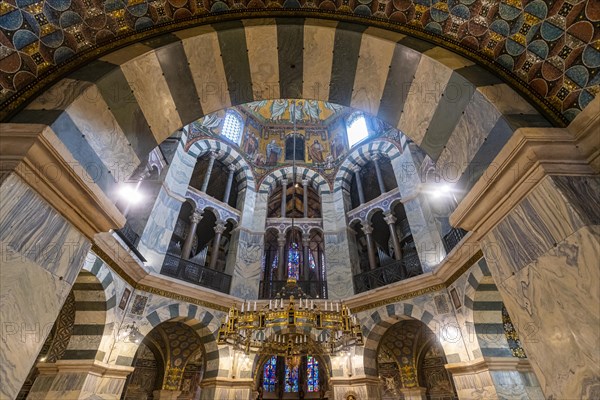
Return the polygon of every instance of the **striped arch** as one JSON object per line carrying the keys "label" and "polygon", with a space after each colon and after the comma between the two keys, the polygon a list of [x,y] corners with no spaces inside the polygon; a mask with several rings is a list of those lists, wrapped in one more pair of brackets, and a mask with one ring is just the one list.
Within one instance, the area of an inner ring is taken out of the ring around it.
{"label": "striped arch", "polygon": [[358,147],[348,154],[346,158],[340,166],[336,175],[334,183],[334,194],[342,190],[350,191],[350,187],[353,175],[352,167],[356,165],[362,166],[371,160],[374,155],[379,154],[393,160],[398,157],[399,157],[401,152],[395,144],[384,140],[375,140]]}
{"label": "striped arch", "polygon": [[[156,37],[115,51],[85,65],[58,82],[35,99],[11,119],[12,123],[43,124],[51,126],[58,140],[95,179],[90,185],[115,200],[118,184],[127,179],[149,152],[178,129],[212,112],[252,101],[281,98],[300,98],[320,100],[351,107],[377,117],[401,131],[438,163],[455,163],[460,177],[457,183],[466,193],[519,126],[549,126],[548,122],[526,101],[496,76],[473,62],[442,48],[396,32],[350,23],[313,18],[301,19],[276,18],[240,20],[202,25]],[[292,74],[289,65],[297,66]]]}
{"label": "striped arch", "polygon": [[193,304],[176,303],[167,305],[158,308],[145,316],[148,323],[144,324],[140,327],[140,333],[145,336],[155,327],[164,322],[180,322],[192,328],[198,335],[204,345],[206,368],[203,378],[227,377],[228,373],[227,369],[220,366],[220,359],[227,360],[229,356],[229,349],[226,345],[221,347],[217,346],[217,335],[222,315],[217,316],[212,312]]}
{"label": "striped arch", "polygon": [[[301,166],[296,166],[296,182],[301,184],[302,180],[308,180],[310,185],[318,192],[320,196],[330,193],[330,186],[323,176],[317,172],[309,168]],[[270,194],[281,181],[284,176],[289,180],[293,175],[293,166],[288,166],[273,171],[263,178],[259,187],[259,193]]]}
{"label": "striped arch", "polygon": [[244,158],[239,152],[229,145],[219,140],[213,139],[200,139],[187,144],[187,152],[194,157],[197,158],[211,151],[215,151],[219,152],[219,157],[216,159],[227,165],[233,164],[236,168],[236,179],[242,184],[241,188],[251,187],[253,190],[255,186],[255,180],[252,170]]}
{"label": "striped arch", "polygon": [[110,351],[116,319],[115,308],[117,304],[115,287],[112,273],[99,257],[94,256],[87,261],[77,278],[72,289],[75,300],[75,320],[72,334],[62,359],[75,360],[93,360],[104,361]]}
{"label": "striped arch", "polygon": [[467,321],[472,322],[479,346],[480,353],[476,354],[478,350],[474,350],[474,357],[512,357],[512,353],[509,346],[506,338],[502,316],[502,308],[504,304],[501,296],[483,257],[473,266],[465,284],[464,299],[464,314]]}
{"label": "striped arch", "polygon": [[[354,371],[359,374],[363,373],[368,376],[377,376],[377,366],[376,364],[378,347],[381,339],[387,330],[393,325],[401,320],[414,319],[423,322],[433,332],[437,334],[444,330],[445,324],[441,321],[435,318],[433,313],[416,305],[408,303],[396,303],[382,307],[371,313],[367,312],[361,313],[358,316],[363,327],[364,343],[364,347],[356,347],[356,354],[363,362],[363,371]],[[460,353],[456,351],[459,347],[447,341],[440,340],[440,344],[444,350],[448,363],[459,362],[463,360]]]}

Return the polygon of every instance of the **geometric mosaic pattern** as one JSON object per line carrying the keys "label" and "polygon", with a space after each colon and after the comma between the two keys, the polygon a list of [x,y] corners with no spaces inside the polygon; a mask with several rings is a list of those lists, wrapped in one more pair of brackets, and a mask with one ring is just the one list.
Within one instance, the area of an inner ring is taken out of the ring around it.
{"label": "geometric mosaic pattern", "polygon": [[527,86],[566,120],[570,120],[597,95],[599,84],[600,50],[599,29],[600,9],[597,1],[573,0],[459,0],[394,0],[277,0],[271,1],[251,0],[200,0],[196,1],[176,0],[108,0],[9,0],[0,2],[0,102],[4,102],[37,79],[74,59],[83,52],[89,52],[136,33],[151,35],[153,28],[164,31],[199,22],[198,18],[230,13],[237,18],[268,9],[273,17],[282,16],[313,17],[338,15],[339,19],[351,17],[365,24],[376,24],[428,39],[463,53],[470,53]]}

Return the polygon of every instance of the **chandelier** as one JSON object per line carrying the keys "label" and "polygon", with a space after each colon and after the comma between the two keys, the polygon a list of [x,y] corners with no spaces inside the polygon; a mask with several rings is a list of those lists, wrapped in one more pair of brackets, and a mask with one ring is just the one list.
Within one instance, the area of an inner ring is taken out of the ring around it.
{"label": "chandelier", "polygon": [[[239,310],[235,304],[230,308],[227,316],[218,333],[218,343],[222,345],[228,344],[247,354],[254,353],[289,357],[324,354],[333,355],[349,350],[353,346],[363,345],[363,340],[361,328],[355,316],[351,314],[349,308],[343,303],[324,300],[315,300],[304,297],[296,298],[292,295],[287,299],[282,297],[270,300],[268,305],[264,304],[258,310],[256,300],[253,304],[248,301],[243,302]],[[288,279],[285,290],[299,290],[294,279]]]}
{"label": "chandelier", "polygon": [[[219,330],[217,342],[221,345],[230,345],[246,354],[255,353],[269,356],[274,355],[295,359],[299,356],[312,355],[333,355],[348,351],[351,347],[363,345],[362,331],[357,319],[344,303],[331,301],[310,299],[297,284],[299,265],[297,259],[288,264],[287,283],[269,304],[261,304],[258,308],[256,300],[253,305],[248,301],[244,301],[238,310],[236,303],[229,309],[226,319]],[[292,181],[296,183],[296,103],[294,100],[292,113],[293,127],[293,142]],[[294,218],[292,214],[292,244],[298,245],[297,237],[295,241]],[[286,189],[283,187],[282,196],[286,196]]]}

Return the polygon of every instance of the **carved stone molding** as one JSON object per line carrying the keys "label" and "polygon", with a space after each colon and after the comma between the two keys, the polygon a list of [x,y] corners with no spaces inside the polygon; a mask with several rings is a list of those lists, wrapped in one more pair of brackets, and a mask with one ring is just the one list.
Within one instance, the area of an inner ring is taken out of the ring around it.
{"label": "carved stone molding", "polygon": [[71,154],[49,126],[38,124],[3,124],[0,134],[0,184],[13,171],[74,226],[88,238],[92,239],[95,234],[121,228],[125,225],[125,217],[90,178],[80,164]]}

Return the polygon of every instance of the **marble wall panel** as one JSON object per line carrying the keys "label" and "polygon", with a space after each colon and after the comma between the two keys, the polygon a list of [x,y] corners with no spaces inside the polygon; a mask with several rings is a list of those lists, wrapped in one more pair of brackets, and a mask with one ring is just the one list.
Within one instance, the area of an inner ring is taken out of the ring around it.
{"label": "marble wall panel", "polygon": [[70,106],[67,111],[73,122],[106,167],[110,172],[117,183],[126,182],[140,163],[139,159],[107,105],[98,89],[95,85],[90,85]]}
{"label": "marble wall panel", "polygon": [[449,139],[436,164],[436,168],[442,175],[443,180],[452,183],[457,181],[468,166],[470,162],[483,142],[487,137],[496,123],[500,116],[494,105],[490,103],[482,94],[475,92]]}
{"label": "marble wall panel", "polygon": [[501,272],[510,269],[512,265],[502,265],[512,258],[488,259],[488,263],[503,296],[504,302],[519,333],[522,344],[535,371],[545,396],[549,398],[588,398],[597,394],[600,377],[600,355],[597,350],[600,342],[600,289],[597,284],[600,280],[597,262],[600,257],[600,228],[596,225],[579,229],[539,256],[532,262],[500,281],[505,275]]}
{"label": "marble wall panel", "polygon": [[373,115],[377,115],[384,89],[386,80],[396,44],[395,42],[391,41],[371,35],[370,28],[365,32],[361,44],[350,106],[357,109],[360,109]]}
{"label": "marble wall panel", "polygon": [[160,143],[169,136],[176,130],[182,127],[182,122],[161,69],[160,64],[154,52],[150,52],[138,58],[136,63],[126,63],[121,66],[122,71],[133,91],[133,93],[144,114],[156,141]]}
{"label": "marble wall panel", "polygon": [[222,58],[220,56],[220,49],[217,35],[211,27],[205,26],[181,31],[176,33],[182,40],[185,52],[188,58],[191,72],[202,107],[202,111],[206,114],[231,106],[231,101],[228,90]]}
{"label": "marble wall panel", "polygon": [[405,103],[404,109],[397,127],[401,131],[416,143],[420,145],[438,104],[452,73],[450,69],[440,69],[438,62],[427,57],[421,57],[419,65],[416,71],[415,78],[412,82],[408,96]]}
{"label": "marble wall panel", "polygon": [[261,278],[262,262],[264,243],[264,233],[251,233],[241,229],[239,235],[239,239],[237,247],[237,255],[233,272],[232,286],[230,292],[231,295],[244,299],[258,299],[258,294],[259,282]]}
{"label": "marble wall panel", "polygon": [[335,32],[334,28],[338,25],[336,21],[312,21],[307,18],[304,28],[304,46],[303,69],[303,98],[327,101],[329,98],[329,85],[331,78]]}
{"label": "marble wall panel", "polygon": [[252,81],[252,89],[254,92],[254,98],[259,99],[280,98],[279,75],[277,32],[277,26],[274,20],[269,20],[265,21],[260,20],[248,20],[244,21],[249,64]]}
{"label": "marble wall panel", "polygon": [[2,261],[0,265],[0,320],[2,324],[2,344],[0,350],[0,398],[14,398],[28,374],[60,310],[83,263],[90,244],[84,237],[19,178],[11,173],[0,188],[0,241]]}

